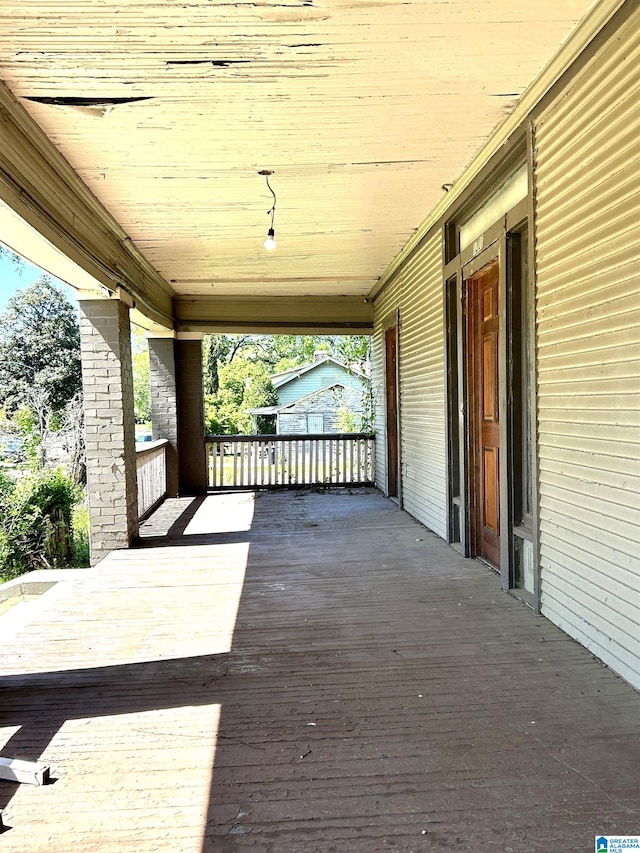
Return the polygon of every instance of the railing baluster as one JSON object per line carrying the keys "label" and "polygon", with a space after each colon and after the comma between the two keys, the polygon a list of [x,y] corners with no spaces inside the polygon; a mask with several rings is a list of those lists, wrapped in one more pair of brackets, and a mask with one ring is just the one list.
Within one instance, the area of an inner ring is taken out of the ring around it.
{"label": "railing baluster", "polygon": [[289,475],[288,479],[290,485],[297,484],[298,472],[298,444],[296,439],[292,443],[293,446],[289,468]]}
{"label": "railing baluster", "polygon": [[259,447],[259,443],[249,445],[250,450],[252,454],[253,468],[253,483],[257,485],[258,483],[258,463]]}
{"label": "railing baluster", "polygon": [[319,443],[314,440],[309,441],[310,449],[310,467],[309,471],[310,475],[310,482],[314,482],[314,472],[315,474],[315,482],[318,482],[319,453],[320,447]]}
{"label": "railing baluster", "polygon": [[268,477],[268,486],[275,485],[273,479],[273,468],[275,461],[275,445],[272,439],[271,441],[270,439],[267,459]]}

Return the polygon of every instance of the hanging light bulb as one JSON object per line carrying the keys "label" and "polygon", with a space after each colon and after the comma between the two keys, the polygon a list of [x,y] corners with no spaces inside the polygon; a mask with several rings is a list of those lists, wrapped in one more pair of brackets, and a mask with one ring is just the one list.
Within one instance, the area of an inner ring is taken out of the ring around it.
{"label": "hanging light bulb", "polygon": [[265,177],[266,183],[268,188],[272,194],[274,200],[271,209],[267,212],[271,217],[271,225],[268,231],[268,235],[263,244],[265,249],[272,252],[276,247],[274,224],[275,211],[277,202],[276,195],[269,182],[269,176],[273,174],[273,171],[269,170],[260,170],[259,174]]}
{"label": "hanging light bulb", "polygon": [[264,248],[269,251],[273,251],[276,247],[275,232],[273,228],[269,228],[267,237],[264,242]]}

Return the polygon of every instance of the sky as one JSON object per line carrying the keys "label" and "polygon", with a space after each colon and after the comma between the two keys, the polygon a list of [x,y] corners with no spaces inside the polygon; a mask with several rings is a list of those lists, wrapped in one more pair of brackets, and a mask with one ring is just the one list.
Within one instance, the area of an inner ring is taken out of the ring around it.
{"label": "sky", "polygon": [[[38,277],[43,274],[42,270],[25,260],[22,266],[17,266],[7,255],[0,255],[0,313],[4,312],[8,300],[16,291],[25,289],[35,282]],[[53,276],[51,280],[63,290],[71,302],[75,304],[74,290]]]}

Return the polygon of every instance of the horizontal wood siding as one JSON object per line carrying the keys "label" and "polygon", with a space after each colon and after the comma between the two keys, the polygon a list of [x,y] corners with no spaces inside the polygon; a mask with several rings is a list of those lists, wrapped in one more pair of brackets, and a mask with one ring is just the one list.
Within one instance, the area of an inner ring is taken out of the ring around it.
{"label": "horizontal wood siding", "polygon": [[401,441],[402,492],[404,508],[428,527],[445,539],[447,534],[446,497],[446,453],[443,292],[442,287],[442,241],[440,232],[435,232],[409,260],[403,274],[402,321],[400,352]]}
{"label": "horizontal wood siding", "polygon": [[536,208],[540,541],[542,613],[591,650],[635,686],[640,688],[640,146],[640,12],[638,8],[536,122]]}
{"label": "horizontal wood siding", "polygon": [[386,437],[385,380],[385,355],[384,324],[387,316],[399,308],[401,295],[401,273],[398,273],[376,301],[374,307],[374,333],[372,347],[372,393],[374,412],[374,427],[376,434],[376,471],[375,478],[377,486],[385,492],[387,485],[386,460],[387,456]]}
{"label": "horizontal wood siding", "polygon": [[299,377],[277,388],[278,400],[279,405],[286,405],[296,401],[303,397],[340,382],[344,387],[364,390],[366,383],[356,375],[338,365],[325,362],[305,372]]}
{"label": "horizontal wood siding", "polygon": [[375,306],[374,366],[376,410],[378,484],[386,483],[386,472],[383,320],[395,309],[400,309],[400,325],[398,355],[399,368],[402,493],[403,506],[411,514],[440,536],[446,537],[446,469],[443,298],[442,293],[441,234],[435,233],[415,253],[398,273]]}

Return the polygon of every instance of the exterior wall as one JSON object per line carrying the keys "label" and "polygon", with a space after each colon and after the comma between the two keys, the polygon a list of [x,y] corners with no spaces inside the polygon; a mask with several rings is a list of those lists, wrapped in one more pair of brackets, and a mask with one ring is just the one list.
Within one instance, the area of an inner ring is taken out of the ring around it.
{"label": "exterior wall", "polygon": [[445,364],[444,351],[444,311],[441,234],[437,231],[409,261],[404,272],[404,288],[401,308],[400,367],[400,421],[402,488],[403,507],[411,514],[443,538],[447,537],[446,448]]}
{"label": "exterior wall", "polygon": [[277,430],[278,434],[289,435],[297,435],[307,433],[307,414],[286,412],[278,414],[278,423]]}
{"label": "exterior wall", "polygon": [[276,389],[278,396],[278,404],[283,406],[296,401],[314,392],[339,383],[347,387],[359,389],[363,392],[366,384],[356,375],[336,364],[331,362],[324,362],[306,372],[298,378],[292,380]]}
{"label": "exterior wall", "polygon": [[129,314],[128,308],[118,300],[90,300],[81,302],[81,344],[87,463],[87,490],[90,518],[91,562],[95,564],[112,550],[129,546],[137,534],[138,526],[133,385]]}
{"label": "exterior wall", "polygon": [[374,361],[377,443],[377,475],[380,486],[386,476],[384,356],[384,318],[395,309],[400,309],[400,325],[398,349],[400,404],[400,444],[401,486],[403,506],[412,515],[443,538],[447,536],[446,481],[446,423],[444,357],[444,314],[441,233],[435,232],[412,256],[375,306]]}
{"label": "exterior wall", "polygon": [[640,688],[640,146],[640,6],[622,27],[564,89],[535,123],[538,376],[540,551],[542,613]]}
{"label": "exterior wall", "polygon": [[385,365],[385,342],[384,338],[385,326],[385,318],[391,313],[395,313],[400,306],[402,290],[402,272],[399,272],[374,304],[374,332],[372,346],[372,393],[374,412],[374,426],[376,434],[376,462],[375,481],[379,488],[386,492],[387,488],[387,472],[386,468],[387,452],[386,429]]}
{"label": "exterior wall", "polygon": [[337,433],[342,432],[339,425],[341,408],[347,408],[358,416],[362,414],[362,396],[360,392],[354,389],[330,388],[312,395],[289,406],[286,410],[278,414],[278,434],[302,434],[309,433],[307,415],[312,414],[323,414],[324,433]]}
{"label": "exterior wall", "polygon": [[174,342],[173,338],[148,338],[150,369],[151,412],[153,439],[166,439],[169,443],[166,449],[167,479],[167,497],[175,497],[178,493],[178,467],[177,444],[178,437],[176,377]]}

